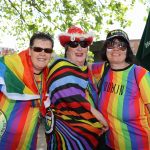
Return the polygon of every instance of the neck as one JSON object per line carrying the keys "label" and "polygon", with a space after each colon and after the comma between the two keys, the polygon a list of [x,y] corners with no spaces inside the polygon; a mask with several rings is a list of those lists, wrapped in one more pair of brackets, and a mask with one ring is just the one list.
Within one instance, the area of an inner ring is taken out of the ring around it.
{"label": "neck", "polygon": [[126,63],[118,64],[110,63],[111,68],[114,69],[122,69],[127,67],[128,65],[129,67],[129,64],[125,62]]}
{"label": "neck", "polygon": [[39,75],[43,72],[41,71],[39,72],[34,72],[34,75]]}
{"label": "neck", "polygon": [[80,66],[84,66],[84,62],[77,61],[73,61],[69,59],[68,60],[76,65],[82,67]]}

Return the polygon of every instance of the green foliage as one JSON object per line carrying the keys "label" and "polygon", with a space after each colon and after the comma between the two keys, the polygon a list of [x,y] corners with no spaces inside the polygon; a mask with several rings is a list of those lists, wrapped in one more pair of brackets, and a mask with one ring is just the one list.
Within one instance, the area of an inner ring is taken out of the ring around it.
{"label": "green foliage", "polygon": [[87,62],[91,63],[94,62],[94,56],[93,52],[89,51],[88,52]]}
{"label": "green foliage", "polygon": [[126,1],[120,2],[117,0],[106,0],[101,2],[101,0],[1,0],[0,3],[1,30],[6,33],[10,34],[17,37],[18,44],[23,45],[30,37],[34,32],[39,31],[49,32],[53,34],[57,31],[61,31],[63,32],[70,26],[74,24],[81,25],[86,31],[91,30],[97,31],[96,37],[99,38],[98,34],[103,28],[104,23],[113,24],[117,21],[123,27],[129,26],[132,23],[125,16],[128,9],[132,8],[135,4],[135,0],[131,0],[128,4]]}

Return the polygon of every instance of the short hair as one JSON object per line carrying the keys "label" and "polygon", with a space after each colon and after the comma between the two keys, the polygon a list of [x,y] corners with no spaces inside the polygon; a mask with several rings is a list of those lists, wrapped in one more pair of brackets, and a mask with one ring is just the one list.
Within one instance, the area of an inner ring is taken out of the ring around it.
{"label": "short hair", "polygon": [[[120,41],[124,41],[127,45],[127,50],[126,57],[125,61],[128,63],[134,64],[132,63],[137,63],[135,59],[135,57],[132,50],[130,45],[127,41],[122,38],[118,37],[114,37]],[[107,54],[106,56],[107,44],[108,40],[107,39],[104,43],[103,47],[100,53],[101,53],[101,57],[103,61],[108,61]],[[112,40],[115,38],[111,39]]]}
{"label": "short hair", "polygon": [[30,39],[30,47],[32,47],[34,43],[35,40],[38,39],[45,40],[49,40],[52,44],[52,49],[54,45],[54,42],[52,37],[53,36],[48,33],[41,32],[37,32],[35,33],[34,33]]}

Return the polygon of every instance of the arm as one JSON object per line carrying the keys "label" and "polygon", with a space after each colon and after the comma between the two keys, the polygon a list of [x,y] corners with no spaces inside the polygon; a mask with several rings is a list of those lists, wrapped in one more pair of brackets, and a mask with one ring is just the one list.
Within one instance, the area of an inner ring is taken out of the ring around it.
{"label": "arm", "polygon": [[91,106],[91,111],[93,114],[97,119],[98,120],[101,122],[103,126],[102,129],[104,132],[108,130],[109,126],[108,128],[108,124],[103,116],[99,111],[92,107]]}

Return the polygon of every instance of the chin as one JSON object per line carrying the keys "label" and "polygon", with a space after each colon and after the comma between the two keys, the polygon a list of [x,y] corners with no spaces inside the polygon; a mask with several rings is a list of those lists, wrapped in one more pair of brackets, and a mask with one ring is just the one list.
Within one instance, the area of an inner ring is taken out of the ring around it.
{"label": "chin", "polygon": [[47,65],[40,65],[42,66],[38,66],[37,68],[42,71]]}
{"label": "chin", "polygon": [[77,62],[76,64],[79,66],[83,66],[84,64],[84,62]]}

